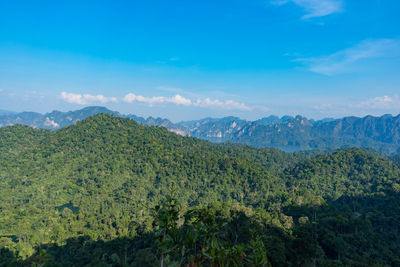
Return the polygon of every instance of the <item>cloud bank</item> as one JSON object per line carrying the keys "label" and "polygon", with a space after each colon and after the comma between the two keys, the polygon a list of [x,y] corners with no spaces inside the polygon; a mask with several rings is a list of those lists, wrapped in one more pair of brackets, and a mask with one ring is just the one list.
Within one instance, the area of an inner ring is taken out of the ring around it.
{"label": "cloud bank", "polygon": [[393,109],[399,109],[400,111],[400,97],[397,95],[390,96],[384,95],[386,96],[381,96],[372,98],[357,104],[353,105],[352,104],[351,107],[368,109],[378,109],[382,110]]}
{"label": "cloud bank", "polygon": [[100,95],[80,94],[76,94],[72,93],[62,92],[61,94],[61,98],[65,101],[69,103],[82,105],[94,103],[100,103],[104,104],[110,102],[117,102],[117,98],[115,97],[105,97],[104,95]]}
{"label": "cloud bank", "polygon": [[391,114],[396,115],[400,113],[400,96],[396,94],[391,95],[387,95],[375,96],[370,98],[364,99],[366,98],[351,99],[341,98],[333,100],[332,99],[318,100],[321,102],[313,107],[315,111],[319,113],[321,117],[330,117],[359,116],[364,116],[369,115],[380,116],[384,114]]}
{"label": "cloud bank", "polygon": [[326,16],[331,14],[339,12],[343,10],[343,1],[339,0],[277,0],[272,2],[272,4],[277,5],[283,5],[289,3],[293,3],[302,8],[307,12],[301,19],[307,19]]}
{"label": "cloud bank", "polygon": [[[148,97],[131,93],[127,93],[121,100],[124,102],[129,104],[135,102],[143,103],[149,106],[153,106],[163,104],[171,104],[180,106],[209,108],[229,110],[236,110],[249,111],[254,109],[246,105],[246,104],[232,100],[223,100],[207,98],[198,98],[194,100],[190,99],[178,94],[170,97],[164,96],[156,96]],[[118,99],[115,97],[106,97],[103,95],[77,94],[73,93],[61,92],[61,98],[65,101],[69,103],[83,105],[95,103],[100,103],[104,104],[110,102],[118,102]]]}
{"label": "cloud bank", "polygon": [[170,97],[160,96],[147,97],[139,95],[136,95],[132,93],[128,93],[123,99],[124,102],[129,103],[135,102],[139,102],[147,104],[151,106],[158,104],[168,103],[178,105],[199,107],[214,108],[230,110],[244,110],[248,111],[252,109],[252,108],[242,103],[232,100],[226,100],[224,101],[216,99],[211,99],[209,98],[192,100],[184,97],[178,94],[174,96]]}
{"label": "cloud bank", "polygon": [[172,104],[188,106],[192,105],[192,104],[191,100],[184,97],[178,94],[172,97],[157,96],[153,97],[146,97],[138,95],[136,95],[132,93],[128,93],[123,99],[123,101],[127,103],[131,103],[135,101],[145,103],[151,106],[155,105],[156,104],[171,103]]}

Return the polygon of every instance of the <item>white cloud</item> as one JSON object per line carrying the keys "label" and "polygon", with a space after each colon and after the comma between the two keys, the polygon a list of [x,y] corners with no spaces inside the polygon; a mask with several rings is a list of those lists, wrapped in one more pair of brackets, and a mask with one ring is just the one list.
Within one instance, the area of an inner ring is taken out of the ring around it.
{"label": "white cloud", "polygon": [[184,97],[178,94],[172,97],[157,96],[153,97],[146,97],[138,95],[136,95],[132,93],[128,93],[123,99],[124,102],[131,103],[135,101],[145,103],[151,106],[156,105],[154,104],[170,103],[178,105],[190,106],[192,104],[191,100]]}
{"label": "white cloud", "polygon": [[80,94],[76,94],[72,93],[62,92],[61,94],[61,98],[67,102],[70,103],[82,105],[93,103],[100,103],[104,104],[108,102],[117,102],[117,98],[115,97],[105,97],[104,95],[100,95]]}
{"label": "white cloud", "polygon": [[83,97],[87,102],[99,102],[103,103],[112,102],[117,102],[117,98],[113,97],[106,97],[102,95],[96,95],[84,94]]}
{"label": "white cloud", "polygon": [[291,2],[295,4],[304,9],[308,13],[301,17],[304,19],[308,19],[316,17],[321,17],[325,16],[342,11],[343,9],[343,0],[277,0],[270,3],[277,5],[282,5]]}
{"label": "white cloud", "polygon": [[400,55],[400,44],[399,40],[391,39],[371,39],[367,40],[364,40],[353,46],[326,56],[307,58],[300,58],[296,60],[306,65],[310,71],[321,74],[328,75],[332,75],[351,72],[356,72],[363,66],[356,66],[360,61],[369,59],[385,57],[396,57]]}
{"label": "white cloud", "polygon": [[199,98],[194,101],[177,94],[175,96],[169,97],[161,96],[147,97],[136,95],[132,93],[128,93],[122,100],[127,103],[131,103],[135,101],[145,103],[151,106],[158,104],[168,103],[178,105],[200,107],[206,107],[231,110],[250,110],[253,109],[244,104],[236,101],[231,100],[227,100],[223,101],[222,100],[206,98],[204,99]]}
{"label": "white cloud", "polygon": [[175,96],[171,98],[171,103],[175,103],[175,104],[188,106],[192,104],[192,101],[191,100],[181,96],[177,94],[176,96],[175,94]]}
{"label": "white cloud", "polygon": [[305,107],[307,111],[312,106],[314,114],[319,114],[316,116],[320,118],[329,117],[357,116],[361,117],[369,115],[377,116],[381,116],[384,114],[400,114],[400,96],[396,94],[391,95],[382,95],[369,98],[355,97],[350,98],[346,97],[333,98],[329,97],[325,98],[316,98],[311,101],[314,105]]}
{"label": "white cloud", "polygon": [[400,98],[398,95],[390,96],[384,95],[386,96],[381,96],[372,98],[357,104],[352,104],[349,106],[358,108],[377,109],[383,109],[381,110],[388,109],[399,109],[400,107]]}
{"label": "white cloud", "polygon": [[219,101],[221,100],[215,99],[213,100],[209,98],[204,98],[206,99],[197,99],[197,100],[194,104],[195,106],[204,107],[210,107],[223,109],[232,110],[244,110],[248,111],[253,109],[242,103],[231,100]]}

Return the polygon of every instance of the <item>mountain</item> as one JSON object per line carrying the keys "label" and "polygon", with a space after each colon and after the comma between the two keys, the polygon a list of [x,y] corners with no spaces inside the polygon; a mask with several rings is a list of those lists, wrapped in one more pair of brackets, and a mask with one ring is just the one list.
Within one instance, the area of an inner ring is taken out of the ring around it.
{"label": "mountain", "polygon": [[111,114],[118,114],[117,112],[111,111],[106,108],[102,107],[88,107],[80,110],[74,111],[65,112],[55,111],[49,113],[43,114],[38,113],[34,112],[28,112],[5,114],[0,114],[0,127],[8,126],[18,124],[27,125],[31,126],[35,128],[54,129],[58,129],[63,127],[68,126],[86,118],[100,113]]}
{"label": "mountain", "polygon": [[398,162],[400,162],[400,154],[396,154],[398,155],[394,155],[389,158],[392,160]]}
{"label": "mountain", "polygon": [[308,157],[300,153],[287,153],[270,148],[258,149],[242,145],[215,144],[192,137],[176,135],[161,127],[150,127],[110,114],[98,114],[56,131],[44,130],[18,125],[0,128],[0,263],[6,266],[159,266],[161,258],[171,265],[195,263],[204,266],[279,266],[308,266],[314,264],[321,266],[397,266],[400,262],[400,201],[400,167],[397,163],[356,148]]}
{"label": "mountain", "polygon": [[263,118],[260,119],[256,121],[257,124],[264,125],[268,125],[272,124],[279,123],[281,122],[280,118],[277,116],[271,115],[271,116]]}
{"label": "mountain", "polygon": [[160,201],[172,185],[176,186],[176,191],[183,202],[190,206],[209,203],[213,201],[229,202],[234,200],[248,204],[269,198],[265,188],[282,187],[274,176],[260,165],[252,162],[248,157],[228,156],[226,149],[191,137],[182,137],[172,133],[161,127],[149,127],[140,125],[132,120],[105,114],[100,114],[56,131],[41,130],[19,125],[0,128],[1,145],[0,156],[0,235],[14,237],[20,241],[18,250],[21,257],[29,256],[34,252],[33,248],[38,244],[52,241],[61,242],[69,238],[86,235],[96,240],[101,239],[108,240],[118,237],[133,237],[139,226],[151,229],[153,219],[150,208]]}
{"label": "mountain", "polygon": [[185,128],[174,124],[166,119],[156,118],[150,117],[146,119],[131,114],[127,115],[123,115],[115,111],[112,111],[104,107],[96,106],[91,106],[78,110],[65,112],[57,111],[53,111],[49,113],[43,114],[33,112],[11,113],[0,113],[0,127],[10,126],[17,124],[28,125],[37,128],[41,128],[54,130],[74,124],[91,116],[98,114],[111,114],[131,119],[141,124],[152,126],[159,126],[168,128],[169,130],[181,135],[185,135],[189,134]]}
{"label": "mountain", "polygon": [[400,154],[400,116],[385,115],[380,117],[367,116],[362,118],[356,117],[345,117],[341,119],[325,119],[317,121],[311,120],[299,115],[294,117],[290,116],[277,117],[271,116],[254,121],[247,121],[236,117],[214,118],[207,118],[198,120],[174,123],[166,119],[149,117],[147,119],[130,114],[126,115],[100,107],[88,107],[80,110],[66,112],[54,111],[43,115],[38,113],[28,112],[0,115],[0,127],[17,124],[29,125],[33,127],[56,130],[68,126],[93,115],[101,113],[114,115],[131,119],[143,125],[165,127],[170,131],[183,136],[188,135],[214,142],[226,142],[241,143],[260,148],[265,147],[272,147],[290,152],[295,151],[316,149],[333,150],[357,146],[355,147],[374,149],[389,154]]}
{"label": "mountain", "polygon": [[362,118],[354,117],[347,117],[335,120],[329,119],[318,121],[311,121],[299,115],[295,117],[285,116],[280,119],[276,117],[270,117],[259,120],[253,122],[240,120],[237,118],[229,117],[221,119],[210,119],[202,120],[188,124],[183,123],[184,126],[188,127],[191,135],[200,138],[212,141],[221,142],[229,142],[242,143],[257,147],[273,147],[287,151],[293,151],[315,149],[337,149],[355,146],[363,148],[371,148],[391,154],[400,152],[400,115],[394,117],[390,115],[386,115],[379,117],[367,116]]}
{"label": "mountain", "polygon": [[223,142],[232,140],[237,132],[244,126],[248,123],[247,122],[236,117],[224,117],[226,118],[219,119],[207,118],[200,120],[194,121],[182,122],[178,124],[186,127],[191,135],[199,138],[204,139],[215,142]]}
{"label": "mountain", "polygon": [[128,115],[126,116],[122,116],[124,117],[132,119],[137,122],[144,125],[149,126],[156,126],[163,127],[169,130],[170,131],[183,136],[189,135],[189,131],[184,127],[180,125],[172,123],[172,122],[167,119],[149,117],[146,119],[132,115]]}

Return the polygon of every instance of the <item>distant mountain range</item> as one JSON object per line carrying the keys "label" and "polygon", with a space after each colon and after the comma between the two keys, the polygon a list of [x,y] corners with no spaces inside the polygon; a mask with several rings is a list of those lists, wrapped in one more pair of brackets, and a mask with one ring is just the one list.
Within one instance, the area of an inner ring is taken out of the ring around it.
{"label": "distant mountain range", "polygon": [[10,114],[14,113],[16,113],[8,110],[7,110],[0,109],[0,115]]}
{"label": "distant mountain range", "polygon": [[299,115],[295,117],[289,116],[284,116],[280,118],[276,116],[271,116],[254,121],[249,121],[234,117],[227,117],[218,119],[212,118],[174,123],[167,119],[148,117],[147,119],[133,115],[124,115],[106,108],[96,107],[87,107],[80,110],[65,112],[55,111],[44,114],[32,112],[13,113],[9,112],[0,112],[0,127],[18,124],[29,125],[36,128],[57,129],[67,126],[99,113],[104,113],[131,119],[143,125],[164,127],[180,135],[188,135],[214,142],[228,142],[241,143],[257,147],[273,147],[287,151],[293,151],[315,149],[336,149],[350,147],[370,148],[390,154],[400,153],[400,116],[384,115],[380,117],[367,116],[362,118],[356,117],[347,117],[340,119],[309,120]]}

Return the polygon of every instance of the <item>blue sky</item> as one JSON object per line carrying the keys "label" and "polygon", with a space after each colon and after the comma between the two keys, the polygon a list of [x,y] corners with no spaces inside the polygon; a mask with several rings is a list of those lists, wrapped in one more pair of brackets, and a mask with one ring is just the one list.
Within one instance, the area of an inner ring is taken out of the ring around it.
{"label": "blue sky", "polygon": [[232,115],[248,119],[255,119],[269,115],[300,114],[313,118],[373,115],[400,114],[400,2],[393,0],[285,0],[155,1],[36,1],[0,1],[0,110],[49,112],[55,109],[64,111],[77,109],[91,105],[101,105],[125,113],[131,113],[142,116],[157,116],[169,118],[173,121]]}

